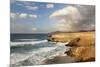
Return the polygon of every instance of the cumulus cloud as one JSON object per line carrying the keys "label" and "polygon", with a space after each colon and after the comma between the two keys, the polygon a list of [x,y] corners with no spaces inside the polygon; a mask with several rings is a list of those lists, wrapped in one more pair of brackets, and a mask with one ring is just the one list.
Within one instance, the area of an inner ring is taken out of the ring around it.
{"label": "cumulus cloud", "polygon": [[24,13],[22,13],[18,15],[20,16],[18,17],[22,18],[26,18],[28,14]]}
{"label": "cumulus cloud", "polygon": [[78,9],[72,6],[68,6],[70,7],[66,7],[62,9],[58,10],[53,13],[51,13],[53,14],[49,16],[51,17],[59,17],[69,15],[69,14],[72,15],[78,14],[79,16],[79,12]]}
{"label": "cumulus cloud", "polygon": [[34,27],[33,29],[32,27],[32,31],[36,31],[38,29]]}
{"label": "cumulus cloud", "polygon": [[33,18],[37,18],[39,16],[32,14],[34,15],[29,15],[29,17]]}
{"label": "cumulus cloud", "polygon": [[33,18],[34,19],[38,17],[38,15],[34,14],[21,13],[12,13],[10,14],[11,18]]}
{"label": "cumulus cloud", "polygon": [[14,13],[12,13],[10,14],[11,18],[15,18],[16,16],[16,14]]}
{"label": "cumulus cloud", "polygon": [[[11,20],[11,25],[10,30],[11,28],[11,33],[34,33],[34,30],[36,33],[37,29],[35,26],[33,26],[34,19],[38,17],[38,16],[34,14],[20,13],[11,13],[11,18],[10,22]],[[30,26],[30,24],[31,24],[31,25]]]}
{"label": "cumulus cloud", "polygon": [[29,10],[37,10],[38,8],[38,6],[31,6],[28,5],[24,7],[27,8]]}
{"label": "cumulus cloud", "polygon": [[[11,13],[10,17],[11,15],[11,19],[10,22],[11,20],[11,25],[10,30],[11,28],[11,33],[34,33],[32,32],[37,31],[37,27],[36,29],[32,24],[37,17],[38,19],[38,15],[33,14],[21,13]],[[28,25],[28,23],[29,23],[29,24]],[[30,26],[30,24],[31,24],[31,25]]]}
{"label": "cumulus cloud", "polygon": [[54,27],[58,29],[56,30],[65,31],[73,31],[88,30],[94,30],[95,26],[94,23],[95,25],[95,6],[89,6],[89,5],[87,6],[83,5],[85,6],[80,5],[76,6],[75,5],[73,6],[67,6],[61,9],[54,12],[50,15],[50,18],[55,18],[59,21],[58,22],[55,26],[57,27]]}
{"label": "cumulus cloud", "polygon": [[48,4],[47,3],[46,8],[53,8],[54,6],[54,4]]}

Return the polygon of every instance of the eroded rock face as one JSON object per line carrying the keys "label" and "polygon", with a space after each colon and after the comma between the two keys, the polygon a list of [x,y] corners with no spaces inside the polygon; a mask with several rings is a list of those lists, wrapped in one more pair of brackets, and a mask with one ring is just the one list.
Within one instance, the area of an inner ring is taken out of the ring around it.
{"label": "eroded rock face", "polygon": [[86,61],[94,61],[95,59],[95,32],[78,32],[74,33],[58,33],[54,34],[49,37],[48,38],[49,41],[60,42],[70,42],[64,46],[70,46],[71,47],[70,50],[65,52],[65,54],[66,54],[71,57],[76,59],[76,60],[81,62]]}
{"label": "eroded rock face", "polygon": [[[70,46],[73,47],[69,49],[71,50],[64,52],[69,56],[74,57],[74,58],[78,60],[76,61],[82,61],[80,62],[85,61],[94,61],[95,59],[95,45],[92,41],[88,43],[89,42],[85,42],[87,41],[83,39],[85,38],[80,39],[82,38],[76,38],[72,40],[68,43],[70,44],[66,44],[66,46]],[[83,40],[85,41],[82,41]]]}
{"label": "eroded rock face", "polygon": [[67,53],[67,55],[75,58],[79,61],[94,61],[95,59],[95,47],[93,46],[86,47],[83,46],[79,47],[74,47],[70,48],[70,50],[64,53]]}
{"label": "eroded rock face", "polygon": [[69,41],[69,43],[64,46],[78,47],[79,45],[79,47],[82,46],[87,46],[85,47],[90,46],[95,46],[95,40],[94,39],[96,38],[89,40],[91,39],[81,38],[77,37],[79,38],[75,38]]}
{"label": "eroded rock face", "polygon": [[72,40],[70,40],[70,42],[64,46],[70,46],[71,47],[70,50],[65,52],[67,55],[71,57],[76,59],[76,60],[81,62],[88,61],[94,61],[95,59],[95,42],[94,44],[95,41],[93,38],[94,41],[92,41],[88,40],[89,42],[85,42],[87,41],[87,39],[84,40],[84,38],[78,38],[80,37],[76,38]]}
{"label": "eroded rock face", "polygon": [[[72,46],[71,43],[71,42],[74,43],[75,47],[76,46],[80,45],[84,46],[82,45],[86,46],[90,46],[95,44],[95,32],[77,32],[73,33],[62,33],[50,34],[48,37],[48,41],[57,42],[65,42],[63,43],[68,42],[70,42],[71,47]],[[75,46],[75,44],[77,41],[77,44]],[[79,40],[79,41],[78,42],[78,40]],[[68,44],[68,46],[69,46],[69,45]],[[75,41],[75,40],[76,40],[76,41]]]}
{"label": "eroded rock face", "polygon": [[80,44],[79,45],[80,39],[81,38],[76,38],[72,40],[67,44],[64,46],[79,46]]}

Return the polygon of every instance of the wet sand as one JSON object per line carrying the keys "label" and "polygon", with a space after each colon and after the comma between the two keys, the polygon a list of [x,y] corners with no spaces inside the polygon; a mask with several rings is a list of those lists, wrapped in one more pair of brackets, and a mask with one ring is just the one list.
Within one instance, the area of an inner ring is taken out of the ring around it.
{"label": "wet sand", "polygon": [[75,62],[75,59],[71,57],[67,56],[57,56],[52,59],[46,59],[44,62],[44,64],[56,64],[67,63],[71,63]]}

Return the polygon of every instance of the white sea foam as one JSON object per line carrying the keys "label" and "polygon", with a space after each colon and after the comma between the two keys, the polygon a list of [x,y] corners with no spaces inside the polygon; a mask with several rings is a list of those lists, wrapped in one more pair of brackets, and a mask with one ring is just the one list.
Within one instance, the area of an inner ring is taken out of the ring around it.
{"label": "white sea foam", "polygon": [[63,45],[68,44],[68,42],[64,43],[57,42],[57,45]]}
{"label": "white sea foam", "polygon": [[24,41],[35,41],[39,39],[19,39],[17,40]]}
{"label": "white sea foam", "polygon": [[[63,54],[66,49],[66,47],[62,45],[62,46],[48,47],[41,48],[34,51],[29,52],[25,54],[17,53],[15,53],[11,54],[11,64],[18,65],[18,66],[22,65],[36,65],[41,64],[44,62],[42,61],[48,58],[52,58],[59,55],[65,55]],[[28,61],[27,64],[26,63],[26,61]]]}
{"label": "white sea foam", "polygon": [[66,52],[66,47],[64,45],[69,43],[60,43],[58,42],[54,43],[54,45],[52,45],[52,42],[51,43],[52,46],[50,47],[47,45],[49,44],[47,40],[40,40],[42,41],[38,41],[28,42],[30,41],[24,42],[11,42],[11,46],[19,46],[30,45],[28,44],[34,45],[42,43],[44,43],[40,45],[46,44],[47,46],[46,47],[42,47],[38,49],[34,50],[34,49],[28,52],[22,53],[11,53],[11,65],[15,65],[16,67],[16,65],[20,66],[27,65],[34,65],[43,64],[43,60],[47,59],[52,58],[59,55],[64,55],[65,50]]}
{"label": "white sea foam", "polygon": [[70,43],[68,42],[64,43],[58,42],[50,42],[55,44],[58,45],[62,45],[60,46]]}
{"label": "white sea foam", "polygon": [[[55,47],[44,47],[46,48],[41,48],[35,51],[30,52],[26,53],[21,53],[23,54],[19,53],[12,53],[11,56],[11,64],[14,64],[25,60],[29,58],[30,57],[34,57],[34,59],[34,60],[41,59],[40,56],[45,55],[42,53],[46,53],[51,51],[57,48]],[[37,57],[39,58],[35,58],[37,56],[35,55],[39,55]]]}
{"label": "white sea foam", "polygon": [[30,41],[26,42],[11,42],[11,46],[22,46],[31,44],[32,45],[36,44],[43,43],[47,42],[47,40],[43,40],[39,41],[35,41],[29,42]]}

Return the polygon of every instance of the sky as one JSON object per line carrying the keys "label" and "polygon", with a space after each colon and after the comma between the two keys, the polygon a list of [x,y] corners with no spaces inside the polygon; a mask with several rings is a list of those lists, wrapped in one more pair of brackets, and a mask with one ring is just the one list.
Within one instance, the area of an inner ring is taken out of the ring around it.
{"label": "sky", "polygon": [[11,33],[48,33],[56,31],[65,31],[67,32],[72,31],[89,30],[94,30],[95,28],[95,6],[91,5],[86,5],[70,4],[65,4],[55,3],[33,2],[29,1],[31,2],[25,1],[14,1],[12,0],[10,6],[11,4],[10,11],[10,20],[11,18],[10,27]]}

